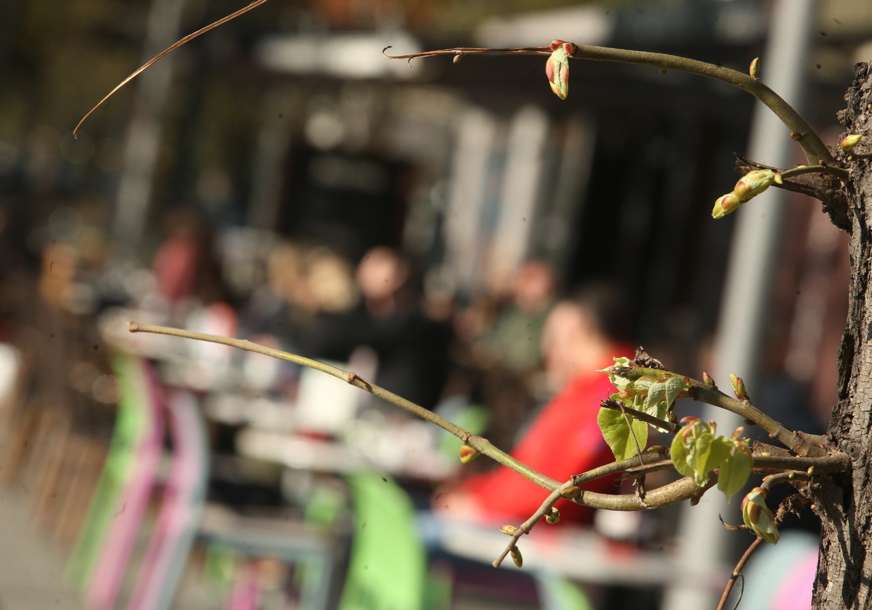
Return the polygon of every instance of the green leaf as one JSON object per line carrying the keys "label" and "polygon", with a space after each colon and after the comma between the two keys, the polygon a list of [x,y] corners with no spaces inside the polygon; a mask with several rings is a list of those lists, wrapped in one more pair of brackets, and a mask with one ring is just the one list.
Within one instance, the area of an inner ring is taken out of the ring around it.
{"label": "green leaf", "polygon": [[719,468],[730,455],[732,439],[728,439],[724,437],[714,437],[715,425],[697,421],[676,434],[671,447],[670,456],[674,466],[679,473],[685,476],[692,476],[696,484],[702,487],[708,482],[709,474],[714,470]]}
{"label": "green leaf", "polygon": [[723,439],[729,443],[729,454],[720,466],[718,482],[718,488],[728,497],[732,496],[745,486],[751,473],[752,459],[750,451],[745,443],[732,439]]}
{"label": "green leaf", "polygon": [[692,476],[693,470],[690,461],[690,445],[686,440],[682,430],[673,439],[670,450],[670,458],[677,472],[683,476]]}
{"label": "green leaf", "polygon": [[605,408],[600,408],[597,419],[601,431],[606,442],[615,456],[616,460],[620,460],[632,458],[638,454],[637,445],[644,451],[647,443],[648,433],[648,424],[638,421],[618,410]]}
{"label": "green leaf", "polygon": [[697,435],[691,448],[691,464],[695,483],[699,486],[704,486],[708,479],[708,474],[712,460],[713,436],[707,429]]}
{"label": "green leaf", "polygon": [[675,401],[681,394],[687,390],[685,382],[683,378],[679,376],[672,376],[667,379],[665,383],[665,391],[666,411],[668,412],[673,406]]}
{"label": "green leaf", "polygon": [[647,393],[643,409],[647,413],[662,419],[665,419],[672,408],[676,399],[686,388],[682,377],[675,375],[670,375],[661,381],[656,381],[646,378],[641,378],[633,384],[633,390],[641,391],[647,384]]}
{"label": "green leaf", "polygon": [[643,408],[646,413],[661,418],[665,415],[665,396],[666,384],[661,382],[654,382],[649,385]]}

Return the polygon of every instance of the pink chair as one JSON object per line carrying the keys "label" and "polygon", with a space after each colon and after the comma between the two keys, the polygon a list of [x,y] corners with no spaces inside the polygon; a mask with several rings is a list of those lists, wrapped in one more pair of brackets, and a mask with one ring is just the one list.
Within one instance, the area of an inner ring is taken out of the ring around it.
{"label": "pink chair", "polygon": [[141,565],[129,606],[129,610],[164,610],[170,608],[198,527],[205,499],[208,480],[209,462],[205,429],[195,398],[189,391],[171,391],[168,403],[169,424],[173,446],[172,464],[161,507],[149,545]]}
{"label": "pink chair", "polygon": [[135,439],[132,469],[125,483],[117,502],[117,511],[113,517],[103,544],[100,549],[86,592],[88,607],[97,610],[111,610],[115,606],[139,531],[143,521],[150,496],[154,485],[161,456],[164,428],[160,404],[161,398],[151,372],[143,361],[138,359],[128,359],[126,363],[130,365],[130,386],[127,390],[139,404],[140,416],[145,419],[143,433]]}

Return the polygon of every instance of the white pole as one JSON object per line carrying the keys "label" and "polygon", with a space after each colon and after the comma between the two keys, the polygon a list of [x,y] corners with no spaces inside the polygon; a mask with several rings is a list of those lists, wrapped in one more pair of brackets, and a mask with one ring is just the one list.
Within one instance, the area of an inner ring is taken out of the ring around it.
{"label": "white pole", "polygon": [[[113,233],[124,256],[133,257],[137,254],[143,235],[153,188],[153,180],[158,158],[161,135],[160,115],[168,97],[173,73],[172,59],[168,58],[144,74],[136,87],[133,116],[129,126],[125,142],[123,168],[119,183]],[[148,57],[172,43],[177,37],[186,0],[153,0],[148,17],[144,56]]]}
{"label": "white pole", "polygon": [[[752,396],[760,378],[759,367],[764,342],[770,292],[784,215],[784,191],[770,189],[739,211],[726,282],[716,344],[714,378],[719,385],[729,387],[728,375],[733,372],[743,377]],[[769,40],[761,62],[763,80],[795,108],[801,105],[808,64],[811,31],[816,19],[816,2],[812,0],[777,0],[771,15]],[[704,495],[698,506],[685,508],[679,534],[679,569],[692,573],[715,573],[733,558],[731,534],[721,527],[718,515],[726,512],[728,504],[716,489]],[[753,160],[780,167],[789,167],[794,159],[795,145],[785,127],[770,110],[758,102],[753,117],[749,157]],[[664,599],[664,609],[713,608],[718,597],[710,581],[692,581],[679,575]],[[707,405],[703,412],[704,419],[716,421],[720,432],[728,434],[742,423],[738,416]]]}

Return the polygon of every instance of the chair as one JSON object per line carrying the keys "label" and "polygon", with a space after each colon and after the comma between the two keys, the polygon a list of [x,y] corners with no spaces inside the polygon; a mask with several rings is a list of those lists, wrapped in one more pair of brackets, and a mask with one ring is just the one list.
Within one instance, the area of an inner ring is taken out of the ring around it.
{"label": "chair", "polygon": [[114,605],[155,478],[162,449],[163,425],[157,396],[147,382],[145,364],[133,357],[118,355],[112,360],[119,387],[119,406],[115,430],[107,457],[83,528],[68,564],[68,574],[73,581],[86,590],[90,605],[96,608],[110,608]]}
{"label": "chair", "polygon": [[346,582],[339,606],[340,610],[420,610],[424,598],[426,567],[425,550],[417,535],[414,510],[408,497],[401,488],[381,475],[373,473],[360,473],[349,476],[348,481],[352,495],[355,513],[354,535]]}
{"label": "chair", "polygon": [[203,422],[194,396],[185,391],[173,391],[169,397],[167,409],[173,448],[171,469],[157,520],[141,565],[129,606],[130,610],[164,610],[170,608],[197,530],[206,495],[209,467],[208,447]]}
{"label": "chair", "polygon": [[123,582],[156,480],[158,468],[163,452],[164,421],[161,407],[162,399],[148,369],[142,359],[124,358],[122,365],[130,368],[120,375],[125,386],[121,390],[122,400],[131,401],[144,419],[144,426],[133,450],[134,463],[130,465],[129,475],[119,496],[117,510],[113,516],[99,554],[87,591],[89,607],[99,610],[110,610],[114,608]]}

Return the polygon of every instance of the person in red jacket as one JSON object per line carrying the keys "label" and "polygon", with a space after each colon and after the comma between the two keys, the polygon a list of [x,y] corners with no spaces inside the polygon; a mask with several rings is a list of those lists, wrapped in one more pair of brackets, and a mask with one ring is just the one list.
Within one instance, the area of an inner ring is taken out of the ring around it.
{"label": "person in red jacket", "polygon": [[[513,457],[534,469],[562,483],[573,475],[612,461],[613,455],[603,439],[596,420],[600,402],[615,392],[606,375],[597,370],[611,365],[616,356],[632,356],[632,351],[626,343],[628,319],[615,291],[605,286],[594,286],[581,290],[574,298],[559,301],[547,319],[542,338],[546,372],[551,384],[562,389],[539,413],[512,452]],[[525,520],[538,508],[549,492],[510,469],[501,466],[494,471],[471,477],[452,490],[434,498],[435,510],[454,516],[492,522]],[[562,499],[557,505],[561,512],[561,521],[588,522],[592,515],[591,511]],[[605,479],[585,484],[584,489],[607,491],[614,487],[614,479]]]}

